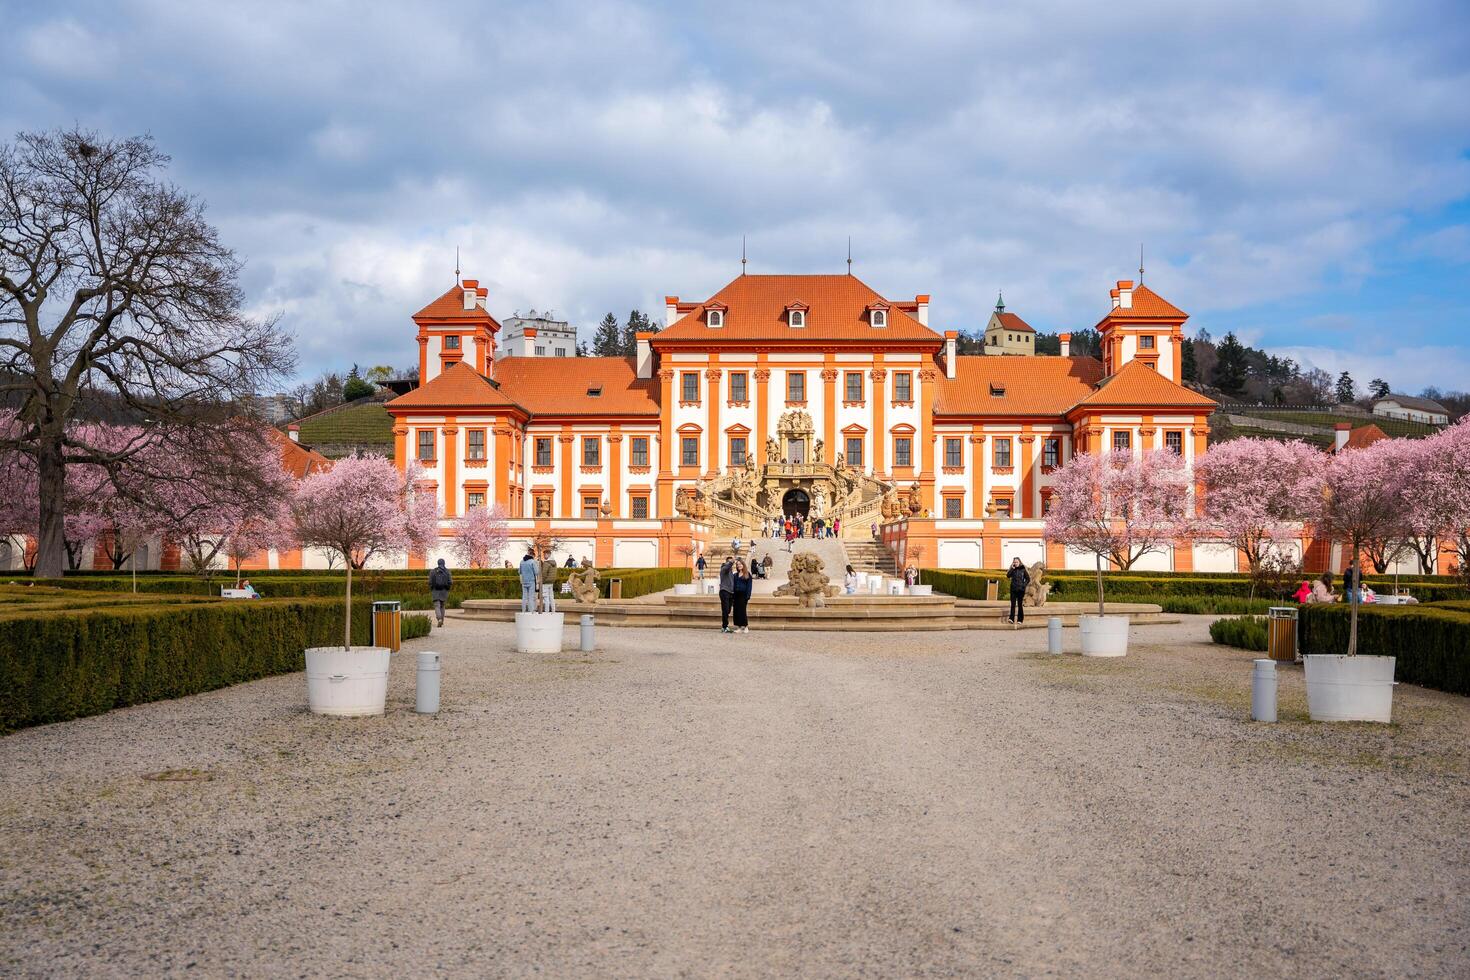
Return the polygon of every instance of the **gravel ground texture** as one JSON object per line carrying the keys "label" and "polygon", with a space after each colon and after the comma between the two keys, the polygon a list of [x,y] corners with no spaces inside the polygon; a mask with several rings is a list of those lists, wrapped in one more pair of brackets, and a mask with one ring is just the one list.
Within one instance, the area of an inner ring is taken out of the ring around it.
{"label": "gravel ground texture", "polygon": [[[1299,668],[1284,670],[1280,725],[1247,721],[1251,654],[1208,644],[1204,616],[1133,630],[1133,651],[1121,662],[1046,657],[1044,632],[887,635],[602,629],[598,653],[549,655],[516,655],[511,625],[457,620],[395,656],[386,718],[346,720],[310,716],[300,673],[0,738],[0,975],[591,976],[1465,976],[1470,973],[1470,700],[1401,685],[1392,726],[1309,724]],[[414,652],[443,652],[444,711],[434,718],[413,715]]]}

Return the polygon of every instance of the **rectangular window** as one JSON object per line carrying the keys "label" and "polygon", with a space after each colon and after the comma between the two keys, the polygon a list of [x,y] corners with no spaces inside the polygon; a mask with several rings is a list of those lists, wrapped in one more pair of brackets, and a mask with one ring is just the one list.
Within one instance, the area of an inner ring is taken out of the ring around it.
{"label": "rectangular window", "polygon": [[686,436],[681,438],[681,466],[699,466],[699,438]]}
{"label": "rectangular window", "polygon": [[699,402],[699,377],[697,372],[683,372],[681,376],[681,400],[685,402]]}
{"label": "rectangular window", "polygon": [[1013,513],[1013,500],[1009,497],[1000,497],[995,499],[995,516],[999,518],[1010,518]]}
{"label": "rectangular window", "polygon": [[1182,455],[1182,432],[1177,430],[1165,431],[1165,447],[1177,455]]}
{"label": "rectangular window", "polygon": [[945,466],[957,468],[963,466],[962,449],[962,438],[945,438]]}
{"label": "rectangular window", "polygon": [[730,376],[730,400],[734,402],[748,402],[748,376],[746,372],[732,372]]}
{"label": "rectangular window", "polygon": [[582,499],[582,518],[594,520],[599,517],[599,512],[600,498],[596,496],[584,495]]}
{"label": "rectangular window", "polygon": [[544,345],[536,345],[534,349],[536,356],[545,356],[546,352],[546,349]]}
{"label": "rectangular window", "polygon": [[647,519],[649,515],[649,501],[647,496],[634,496],[630,498],[631,510],[631,515],[633,519]]}
{"label": "rectangular window", "polygon": [[1113,434],[1113,448],[1116,450],[1127,450],[1131,448],[1131,432],[1127,430],[1116,430]]}
{"label": "rectangular window", "polygon": [[457,335],[449,335],[444,338],[444,346],[446,350],[459,350],[461,345],[461,338]]}
{"label": "rectangular window", "polygon": [[555,349],[555,356],[560,357],[567,357],[567,351],[565,348],[559,347]]}
{"label": "rectangular window", "polygon": [[1140,349],[1145,350],[1151,350],[1155,349],[1155,337],[1151,335],[1144,335],[1139,338]]}
{"label": "rectangular window", "polygon": [[863,400],[863,377],[861,372],[846,372],[845,377],[845,400],[849,402],[859,402]]}
{"label": "rectangular window", "polygon": [[802,402],[806,400],[805,389],[805,374],[801,372],[788,372],[787,377],[787,400],[791,402]]}
{"label": "rectangular window", "polygon": [[912,467],[911,448],[911,438],[904,436],[894,438],[894,466],[899,467]]}
{"label": "rectangular window", "polygon": [[732,467],[743,467],[746,463],[747,444],[745,436],[732,436],[729,443],[730,463]]}
{"label": "rectangular window", "polygon": [[485,506],[485,501],[486,493],[477,491],[470,491],[467,496],[468,507],[471,509]]}
{"label": "rectangular window", "polygon": [[473,461],[484,461],[486,457],[486,434],[484,430],[478,429],[472,429],[467,431],[467,459]]}
{"label": "rectangular window", "polygon": [[994,442],[994,467],[999,468],[1008,468],[1012,466],[1012,447],[1011,438],[997,438]]}
{"label": "rectangular window", "polygon": [[540,467],[549,467],[553,465],[552,460],[552,440],[549,438],[535,438],[535,460],[534,465]]}
{"label": "rectangular window", "polygon": [[894,377],[894,385],[893,402],[907,402],[912,401],[912,372],[895,372]]}
{"label": "rectangular window", "polygon": [[846,448],[845,463],[860,468],[863,464],[863,439],[859,437],[848,437],[845,441]]}
{"label": "rectangular window", "polygon": [[944,498],[944,517],[950,519],[958,519],[962,517],[962,510],[963,498],[950,496]]}
{"label": "rectangular window", "polygon": [[1053,437],[1044,439],[1043,448],[1043,467],[1054,468],[1060,465],[1060,439]]}
{"label": "rectangular window", "polygon": [[589,467],[600,467],[600,450],[601,442],[600,437],[583,437],[583,465]]}
{"label": "rectangular window", "polygon": [[649,467],[649,441],[647,437],[632,437],[630,445],[630,465],[636,467]]}
{"label": "rectangular window", "polygon": [[417,436],[418,440],[418,449],[417,458],[421,461],[433,461],[435,457],[435,435],[433,430],[420,429]]}

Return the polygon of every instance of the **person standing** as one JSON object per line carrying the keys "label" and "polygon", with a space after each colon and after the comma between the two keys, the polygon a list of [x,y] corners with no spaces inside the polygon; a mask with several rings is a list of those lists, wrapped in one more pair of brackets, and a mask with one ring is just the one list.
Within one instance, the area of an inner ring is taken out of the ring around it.
{"label": "person standing", "polygon": [[1363,576],[1357,559],[1353,558],[1349,563],[1343,577],[1343,586],[1349,602],[1360,602],[1363,585]]}
{"label": "person standing", "polygon": [[731,633],[730,618],[733,606],[735,567],[735,559],[733,555],[727,555],[719,570],[719,592],[722,622],[721,633]]}
{"label": "person standing", "polygon": [[736,536],[732,538],[731,545],[732,551],[735,555],[739,555],[741,540],[737,534]]}
{"label": "person standing", "polygon": [[1010,609],[1007,621],[1015,625],[1024,621],[1024,602],[1025,592],[1030,582],[1030,577],[1020,558],[1016,557],[1007,571],[1010,594]]}
{"label": "person standing", "polygon": [[528,551],[520,563],[519,568],[519,573],[522,595],[522,612],[535,612],[539,572],[539,565],[532,554]]}
{"label": "person standing", "polygon": [[697,558],[695,565],[698,578],[703,580],[707,565],[705,557],[701,552]]}
{"label": "person standing", "polygon": [[445,607],[452,584],[452,576],[446,566],[445,560],[441,558],[428,577],[428,582],[433,610],[439,627],[443,627],[445,616]]}
{"label": "person standing", "polygon": [[753,590],[753,579],[743,560],[737,560],[734,567],[732,583],[733,620],[735,633],[748,633],[748,606]]}

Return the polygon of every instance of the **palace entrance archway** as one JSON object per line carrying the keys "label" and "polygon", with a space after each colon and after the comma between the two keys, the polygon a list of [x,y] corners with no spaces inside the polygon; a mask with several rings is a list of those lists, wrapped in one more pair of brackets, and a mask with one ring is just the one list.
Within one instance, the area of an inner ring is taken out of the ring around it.
{"label": "palace entrance archway", "polygon": [[804,520],[808,517],[810,509],[810,498],[806,491],[798,488],[794,488],[787,491],[782,498],[782,513],[786,518],[800,517]]}

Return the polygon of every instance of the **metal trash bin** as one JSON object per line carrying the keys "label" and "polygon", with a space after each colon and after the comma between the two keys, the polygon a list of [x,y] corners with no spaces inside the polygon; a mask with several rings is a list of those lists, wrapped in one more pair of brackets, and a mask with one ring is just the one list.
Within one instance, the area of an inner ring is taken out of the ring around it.
{"label": "metal trash bin", "polygon": [[1278,662],[1295,663],[1298,659],[1297,629],[1298,611],[1295,607],[1270,607],[1268,611],[1268,655],[1271,660]]}
{"label": "metal trash bin", "polygon": [[395,652],[401,648],[401,601],[374,601],[372,605],[372,644],[376,647],[384,647]]}
{"label": "metal trash bin", "polygon": [[609,581],[608,599],[613,600],[622,599],[622,582],[620,578],[612,578]]}

